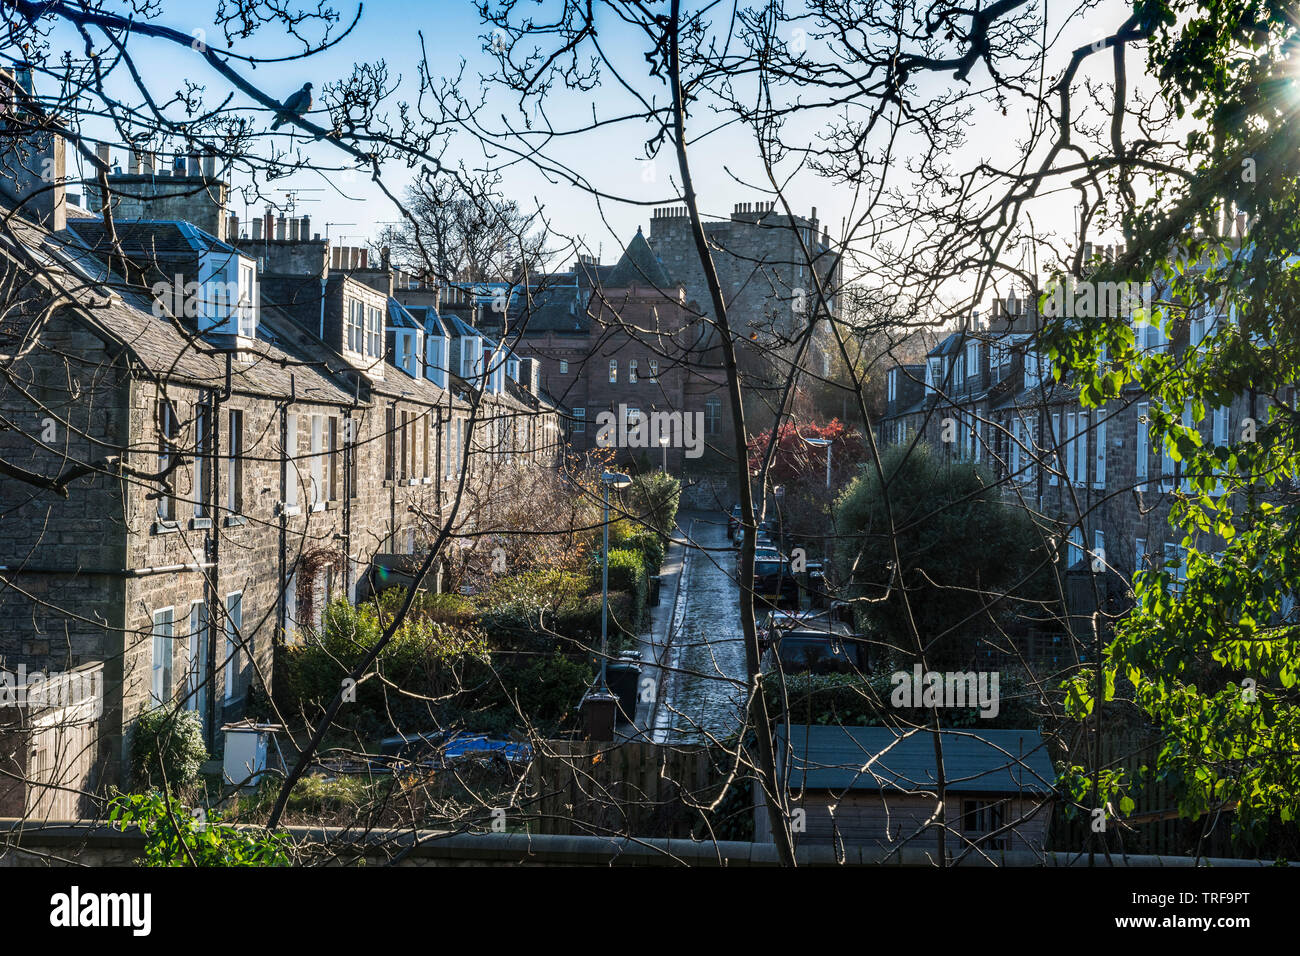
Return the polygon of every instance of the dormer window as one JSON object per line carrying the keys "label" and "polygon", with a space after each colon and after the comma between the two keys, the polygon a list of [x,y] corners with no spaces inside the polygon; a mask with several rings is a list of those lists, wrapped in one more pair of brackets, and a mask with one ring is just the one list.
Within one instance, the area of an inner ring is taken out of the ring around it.
{"label": "dormer window", "polygon": [[367,345],[366,354],[373,358],[379,358],[383,353],[383,311],[376,307],[371,306],[366,309],[367,319]]}
{"label": "dormer window", "polygon": [[425,374],[428,379],[441,387],[446,387],[447,356],[446,341],[442,335],[426,334],[425,351],[426,359]]}
{"label": "dormer window", "polygon": [[345,313],[345,344],[347,349],[360,353],[364,353],[364,304],[358,300],[352,299],[347,302]]}
{"label": "dormer window", "polygon": [[[191,312],[187,304],[186,313],[196,315],[200,335],[221,335],[254,338],[257,332],[258,314],[257,274],[254,261],[231,251],[225,249],[205,253],[200,257],[195,310]],[[190,286],[186,283],[186,295],[188,299]]]}
{"label": "dormer window", "polygon": [[396,362],[401,369],[413,377],[417,377],[419,373],[418,366],[420,351],[417,332],[413,330],[398,330],[395,335],[397,349]]}

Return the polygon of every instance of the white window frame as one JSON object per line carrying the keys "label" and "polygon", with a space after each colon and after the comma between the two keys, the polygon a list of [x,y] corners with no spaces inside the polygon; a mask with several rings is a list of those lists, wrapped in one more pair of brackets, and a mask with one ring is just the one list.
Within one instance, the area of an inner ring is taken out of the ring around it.
{"label": "white window frame", "polygon": [[1061,443],[1061,413],[1055,411],[1050,417],[1052,432],[1050,458],[1052,465],[1049,477],[1049,486],[1057,486],[1060,477],[1061,465],[1059,450]]}
{"label": "white window frame", "polygon": [[1136,405],[1135,428],[1135,486],[1137,491],[1146,492],[1149,475],[1150,451],[1150,436],[1149,403],[1143,402]]}
{"label": "white window frame", "polygon": [[202,716],[205,710],[206,694],[208,681],[207,672],[208,657],[207,652],[207,638],[208,616],[206,603],[202,601],[195,601],[190,604],[188,648],[188,664],[186,678],[186,690],[185,709],[197,712]]}
{"label": "white window frame", "polygon": [[1070,531],[1067,538],[1067,553],[1066,570],[1074,570],[1084,563],[1085,548],[1082,528],[1076,525]]}
{"label": "white window frame", "polygon": [[285,484],[285,505],[286,511],[296,510],[299,502],[299,479],[296,459],[298,452],[298,417],[297,413],[289,412],[286,417],[286,436],[284,454],[286,479]]}
{"label": "white window frame", "polygon": [[1104,409],[1099,409],[1095,429],[1095,435],[1093,488],[1103,490],[1106,486],[1107,459],[1106,438],[1106,419],[1104,415]]}
{"label": "white window frame", "polygon": [[170,702],[173,692],[174,628],[174,607],[169,606],[155,611],[152,617],[151,639],[151,702],[156,707],[163,706]]}
{"label": "white window frame", "polygon": [[310,442],[311,462],[310,466],[311,506],[313,511],[322,511],[325,507],[324,462],[325,415],[313,414],[310,417]]}
{"label": "white window frame", "polygon": [[225,601],[225,620],[224,627],[226,656],[224,667],[224,700],[228,703],[236,699],[235,684],[239,674],[239,656],[242,652],[240,645],[242,637],[242,591],[227,593]]}

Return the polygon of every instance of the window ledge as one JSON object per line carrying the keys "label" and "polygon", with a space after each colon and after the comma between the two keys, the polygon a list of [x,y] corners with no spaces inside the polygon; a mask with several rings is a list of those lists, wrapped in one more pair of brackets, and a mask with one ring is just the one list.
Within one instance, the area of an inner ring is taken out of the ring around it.
{"label": "window ledge", "polygon": [[205,517],[197,517],[190,520],[189,524],[190,530],[204,530],[211,529],[213,525],[212,519]]}
{"label": "window ledge", "polygon": [[232,515],[224,517],[222,523],[224,527],[233,527],[242,526],[247,523],[247,518],[242,515]]}
{"label": "window ledge", "polygon": [[323,501],[312,506],[310,510],[314,513],[319,512],[326,510],[326,505]]}
{"label": "window ledge", "polygon": [[153,523],[151,527],[151,534],[157,535],[173,533],[180,530],[179,522],[172,520],[158,520]]}
{"label": "window ledge", "polygon": [[281,510],[281,515],[287,517],[296,516],[301,513],[300,507],[296,505],[291,506],[284,506]]}

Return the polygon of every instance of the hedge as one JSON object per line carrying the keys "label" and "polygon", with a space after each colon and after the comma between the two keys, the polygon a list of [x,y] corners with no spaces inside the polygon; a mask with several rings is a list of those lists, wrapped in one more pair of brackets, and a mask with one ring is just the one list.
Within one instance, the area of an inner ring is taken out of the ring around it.
{"label": "hedge", "polygon": [[131,730],[131,764],[130,777],[132,789],[140,792],[162,788],[165,784],[174,793],[198,779],[200,766],[209,757],[203,740],[199,714],[194,711],[176,711],[169,708],[159,708],[146,712],[136,719]]}

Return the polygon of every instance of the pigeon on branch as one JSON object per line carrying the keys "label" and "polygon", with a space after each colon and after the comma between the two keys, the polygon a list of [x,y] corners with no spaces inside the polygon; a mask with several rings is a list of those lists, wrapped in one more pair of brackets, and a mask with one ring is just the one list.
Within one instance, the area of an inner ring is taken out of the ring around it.
{"label": "pigeon on branch", "polygon": [[281,110],[270,127],[273,132],[295,115],[300,116],[305,114],[312,108],[313,102],[311,93],[312,85],[309,81],[298,91],[289,96],[284,102]]}

